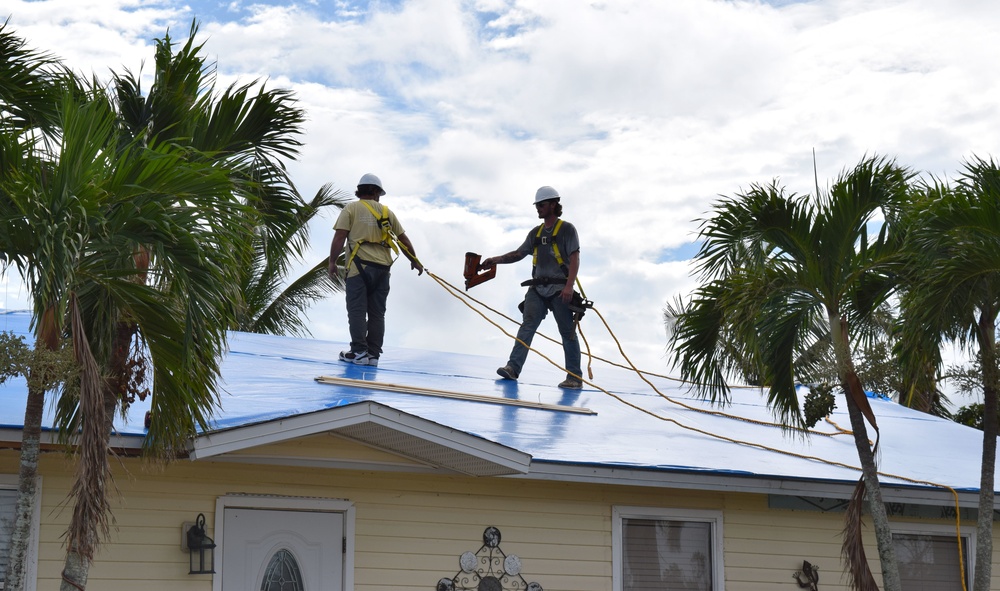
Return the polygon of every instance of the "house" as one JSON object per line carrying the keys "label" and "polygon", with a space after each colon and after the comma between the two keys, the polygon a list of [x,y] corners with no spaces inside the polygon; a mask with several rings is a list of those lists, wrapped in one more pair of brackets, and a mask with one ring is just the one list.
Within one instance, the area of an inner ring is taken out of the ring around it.
{"label": "house", "polygon": [[[337,362],[342,343],[236,333],[224,366],[225,394],[213,428],[192,440],[188,456],[161,467],[137,458],[144,431],[141,404],[116,425],[114,530],[90,571],[89,588],[105,590],[413,590],[446,589],[578,591],[656,589],[755,591],[847,589],[840,556],[843,507],[861,473],[843,402],[809,437],[780,429],[755,389],[734,390],[732,406],[712,408],[675,381],[595,362],[593,382],[601,387],[568,392],[554,387],[562,373],[534,356],[517,383],[496,379],[494,358],[388,348],[377,369]],[[881,431],[879,465],[908,589],[962,589],[958,541],[968,564],[975,558],[975,529],[981,432],[873,397]],[[62,539],[72,508],[66,503],[74,466],[46,431],[32,555],[31,584],[37,590],[57,590],[65,552]],[[0,513],[9,516],[14,493],[25,392],[23,381],[13,380],[0,387]],[[0,329],[28,335],[27,313],[0,314]],[[214,550],[188,550],[187,532],[200,523]],[[866,520],[867,553],[877,577],[879,568],[870,520]],[[204,551],[208,574],[188,574]]]}

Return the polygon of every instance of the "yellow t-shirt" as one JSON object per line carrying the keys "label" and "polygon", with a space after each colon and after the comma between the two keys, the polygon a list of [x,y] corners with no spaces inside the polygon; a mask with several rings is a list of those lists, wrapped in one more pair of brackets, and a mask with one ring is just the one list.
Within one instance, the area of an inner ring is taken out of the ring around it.
{"label": "yellow t-shirt", "polygon": [[[393,264],[393,252],[388,244],[382,245],[382,229],[377,218],[372,213],[365,204],[359,200],[351,203],[344,207],[334,225],[334,230],[348,230],[345,257],[349,258],[357,243],[362,242],[354,258],[386,266]],[[389,209],[388,216],[391,230],[397,236],[403,234],[404,230],[393,212]],[[373,200],[367,200],[368,205],[372,206],[381,218],[384,212],[383,205]],[[348,271],[348,276],[355,276],[358,272],[357,265],[352,262]]]}

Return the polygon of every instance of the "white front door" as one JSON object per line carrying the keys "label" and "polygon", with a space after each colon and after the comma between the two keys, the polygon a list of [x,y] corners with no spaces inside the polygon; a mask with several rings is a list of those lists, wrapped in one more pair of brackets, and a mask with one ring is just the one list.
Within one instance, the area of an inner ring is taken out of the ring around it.
{"label": "white front door", "polygon": [[221,569],[222,591],[343,591],[344,513],[335,512],[228,507],[224,509],[224,539]]}

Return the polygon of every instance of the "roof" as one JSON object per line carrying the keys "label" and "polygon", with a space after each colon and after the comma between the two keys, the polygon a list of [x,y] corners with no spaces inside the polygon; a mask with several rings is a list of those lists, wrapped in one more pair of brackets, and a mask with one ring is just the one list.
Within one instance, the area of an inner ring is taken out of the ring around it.
{"label": "roof", "polygon": [[[648,383],[632,371],[595,361],[593,382],[605,391],[586,385],[582,392],[555,388],[564,374],[533,354],[517,382],[498,379],[494,371],[507,351],[498,351],[498,358],[390,347],[383,352],[379,367],[354,366],[336,360],[345,343],[232,332],[223,369],[224,393],[211,430],[196,437],[189,455],[194,461],[232,459],[231,453],[320,433],[330,433],[417,461],[428,471],[494,476],[819,496],[847,495],[861,474],[843,397],[830,417],[808,436],[777,427],[760,390],[733,389],[731,406],[715,407],[697,398],[683,385],[667,378],[647,375]],[[974,506],[979,483],[982,432],[874,397],[870,400],[880,426],[879,464],[887,500],[952,503],[949,487],[960,491],[963,505]],[[12,440],[23,423],[25,385],[16,378],[0,386],[0,440]],[[138,446],[144,433],[143,420],[148,404],[136,403],[126,420],[117,421],[118,438],[127,446]],[[30,317],[25,311],[0,314],[0,328],[27,336]],[[300,460],[305,465],[332,465],[329,460]]]}

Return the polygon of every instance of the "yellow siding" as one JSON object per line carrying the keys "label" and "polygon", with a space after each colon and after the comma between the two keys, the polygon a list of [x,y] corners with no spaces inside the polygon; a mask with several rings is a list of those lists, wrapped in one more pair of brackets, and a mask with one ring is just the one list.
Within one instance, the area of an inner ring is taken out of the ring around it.
{"label": "yellow siding", "polygon": [[[820,566],[823,591],[846,591],[840,560],[841,514],[769,509],[764,495],[538,482],[521,479],[484,478],[259,466],[245,464],[178,461],[165,469],[148,469],[136,459],[114,462],[116,483],[123,496],[114,503],[117,527],[90,571],[89,589],[105,591],[212,591],[211,576],[186,574],[188,557],[180,548],[181,524],[204,512],[210,536],[214,536],[216,498],[229,494],[281,495],[345,499],[354,503],[356,514],[354,588],[360,591],[428,591],[440,578],[457,574],[460,553],[479,549],[484,528],[491,525],[502,530],[502,551],[520,556],[525,580],[538,582],[548,591],[604,591],[612,588],[612,506],[621,505],[722,511],[727,591],[766,591],[796,588],[791,575],[805,559]],[[57,590],[64,557],[62,537],[72,509],[66,500],[72,472],[63,455],[50,453],[42,458],[43,489],[39,554],[39,591]],[[0,473],[17,473],[17,452],[0,450]],[[878,557],[872,543],[868,556]]]}
{"label": "yellow siding", "polygon": [[396,454],[391,454],[332,434],[324,433],[288,441],[231,452],[227,456],[290,457],[316,459],[334,459],[349,462],[368,462],[394,464],[407,464],[417,466],[421,464]]}

